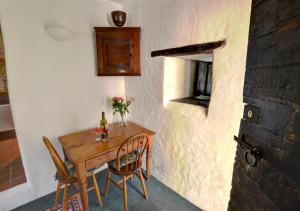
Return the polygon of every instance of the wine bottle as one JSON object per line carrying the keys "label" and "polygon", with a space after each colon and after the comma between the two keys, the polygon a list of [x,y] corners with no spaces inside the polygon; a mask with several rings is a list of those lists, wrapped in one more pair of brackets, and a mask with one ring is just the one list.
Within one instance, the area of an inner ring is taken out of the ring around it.
{"label": "wine bottle", "polygon": [[102,119],[100,121],[100,127],[104,129],[107,129],[107,120],[105,118],[105,112],[102,112]]}
{"label": "wine bottle", "polygon": [[104,139],[108,138],[108,131],[107,120],[105,118],[105,112],[102,112],[102,118],[100,122],[100,126],[102,130],[102,134],[104,135],[101,135],[103,139],[104,137]]}

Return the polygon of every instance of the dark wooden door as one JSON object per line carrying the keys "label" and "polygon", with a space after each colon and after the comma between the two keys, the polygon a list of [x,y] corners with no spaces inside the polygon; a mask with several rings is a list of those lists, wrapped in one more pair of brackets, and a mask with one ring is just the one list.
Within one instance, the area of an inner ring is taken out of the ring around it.
{"label": "dark wooden door", "polygon": [[98,68],[98,75],[102,76],[131,75],[140,75],[140,27],[124,27],[120,28],[112,27],[96,27],[96,42],[97,46]]}
{"label": "dark wooden door", "polygon": [[268,211],[276,210],[289,211],[300,211],[300,0],[253,0],[252,5],[246,72],[244,88],[244,100],[246,104],[237,139],[239,143],[237,149],[232,182],[232,188],[228,210],[233,211],[263,210]]}

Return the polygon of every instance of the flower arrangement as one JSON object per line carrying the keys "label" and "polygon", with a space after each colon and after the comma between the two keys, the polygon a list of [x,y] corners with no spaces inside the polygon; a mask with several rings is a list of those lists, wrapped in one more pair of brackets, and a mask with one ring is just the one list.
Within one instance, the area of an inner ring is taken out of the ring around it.
{"label": "flower arrangement", "polygon": [[128,114],[129,112],[128,108],[130,104],[131,104],[134,99],[132,98],[128,98],[118,97],[116,96],[112,98],[112,107],[114,111],[113,112],[114,116],[117,113],[119,113],[121,117],[121,121],[120,124],[122,125],[126,125],[124,118],[127,112]]}

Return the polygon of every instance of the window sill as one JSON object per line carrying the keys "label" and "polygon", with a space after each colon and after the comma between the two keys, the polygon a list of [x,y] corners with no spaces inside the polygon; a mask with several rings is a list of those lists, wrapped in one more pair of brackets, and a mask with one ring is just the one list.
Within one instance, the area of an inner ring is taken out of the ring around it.
{"label": "window sill", "polygon": [[186,97],[188,98],[175,99],[170,101],[182,103],[195,105],[207,108],[209,107],[209,104],[210,100],[203,100],[197,99],[193,97]]}

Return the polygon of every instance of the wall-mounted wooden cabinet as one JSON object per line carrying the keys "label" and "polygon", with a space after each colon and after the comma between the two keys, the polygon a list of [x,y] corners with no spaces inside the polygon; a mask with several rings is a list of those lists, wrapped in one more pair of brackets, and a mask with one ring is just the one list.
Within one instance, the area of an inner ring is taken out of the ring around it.
{"label": "wall-mounted wooden cabinet", "polygon": [[138,27],[95,27],[96,37],[97,54],[98,70],[98,76],[140,76],[140,33],[141,29]]}

